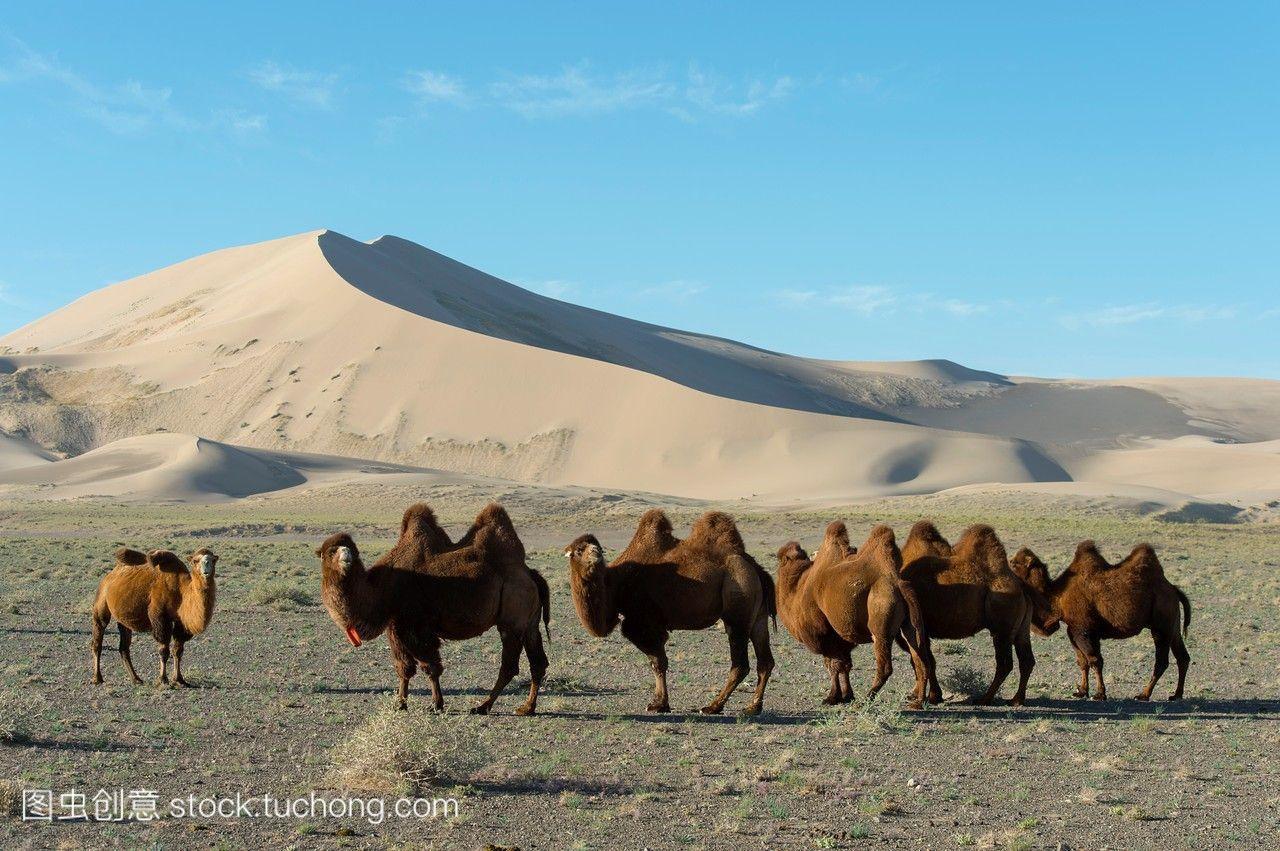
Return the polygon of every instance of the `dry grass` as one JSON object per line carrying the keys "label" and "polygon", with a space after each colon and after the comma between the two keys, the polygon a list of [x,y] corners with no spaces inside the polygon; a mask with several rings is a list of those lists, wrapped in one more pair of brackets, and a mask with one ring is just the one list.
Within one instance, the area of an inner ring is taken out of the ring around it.
{"label": "dry grass", "polygon": [[347,790],[406,794],[428,785],[450,785],[464,783],[488,762],[488,751],[481,737],[476,719],[466,716],[430,713],[424,710],[404,711],[387,708],[376,713],[331,751],[333,766],[329,773],[330,780],[338,787]]}

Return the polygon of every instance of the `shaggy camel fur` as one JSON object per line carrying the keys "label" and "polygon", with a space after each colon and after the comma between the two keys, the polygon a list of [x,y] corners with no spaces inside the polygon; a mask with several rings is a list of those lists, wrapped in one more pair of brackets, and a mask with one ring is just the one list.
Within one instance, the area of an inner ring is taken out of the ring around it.
{"label": "shaggy camel fur", "polygon": [[[974,702],[984,705],[992,703],[1013,666],[1013,652],[1017,653],[1020,679],[1012,704],[1018,707],[1024,703],[1027,684],[1035,662],[1030,639],[1032,607],[1021,581],[1009,566],[1005,549],[993,529],[985,524],[968,527],[948,556],[922,554],[903,568],[903,577],[912,584],[919,596],[927,632],[932,639],[961,639],[970,637],[985,629],[991,634],[996,658],[996,670],[988,691]],[[917,523],[904,550],[923,551],[945,542],[931,523]],[[935,676],[930,678],[930,701],[941,698],[941,690]]]}
{"label": "shaggy camel fur", "polygon": [[850,553],[847,531],[843,522],[830,523],[818,554],[827,558],[810,560],[798,542],[790,542],[779,549],[777,588],[779,617],[796,639],[824,659],[832,682],[823,703],[831,705],[852,700],[849,674],[852,648],[873,641],[877,670],[867,699],[873,699],[892,672],[891,649],[895,637],[900,635],[908,646],[917,680],[910,706],[919,709],[934,662],[915,591],[900,576],[901,557],[890,527],[876,526],[861,549],[833,563],[829,557],[836,552]]}
{"label": "shaggy camel fur", "polygon": [[212,619],[216,596],[215,568],[218,557],[206,548],[197,549],[189,558],[190,569],[171,551],[155,550],[146,554],[126,548],[115,552],[115,567],[100,581],[92,611],[92,629],[93,683],[103,683],[100,658],[104,633],[112,618],[116,619],[120,637],[119,650],[125,668],[135,683],[142,683],[131,661],[130,648],[133,632],[151,632],[159,646],[160,666],[157,685],[168,683],[167,669],[171,645],[174,661],[174,684],[189,687],[182,674],[181,667],[185,642],[206,630]]}
{"label": "shaggy camel fur", "polygon": [[1103,558],[1092,541],[1081,542],[1069,567],[1051,582],[1045,565],[1030,549],[1020,549],[1011,560],[1011,567],[1026,583],[1047,601],[1048,606],[1037,606],[1033,627],[1039,634],[1051,635],[1063,621],[1075,650],[1081,678],[1075,697],[1089,697],[1089,670],[1092,666],[1098,683],[1093,699],[1106,700],[1100,640],[1130,638],[1149,628],[1155,644],[1155,663],[1149,683],[1135,699],[1147,701],[1167,667],[1170,648],[1178,665],[1178,681],[1170,700],[1181,699],[1190,658],[1183,639],[1191,619],[1191,604],[1182,590],[1168,581],[1153,548],[1147,544],[1138,545],[1120,564],[1112,565]]}
{"label": "shaggy camel fur", "polygon": [[673,536],[671,523],[662,511],[654,509],[643,515],[631,543],[610,565],[605,562],[603,550],[594,535],[581,535],[566,548],[573,598],[580,620],[592,636],[607,637],[621,620],[622,635],[649,657],[655,680],[654,695],[647,708],[654,712],[670,712],[666,678],[668,663],[665,647],[671,630],[701,630],[722,620],[730,643],[731,669],[723,689],[701,712],[717,715],[749,671],[748,640],[754,645],[758,677],[754,696],[744,713],[753,716],[762,710],[765,688],[774,664],[769,641],[768,618],[777,615],[773,580],[747,552],[732,518],[720,512],[708,512],[694,523],[689,537],[681,541]]}
{"label": "shaggy camel fur", "polygon": [[501,663],[496,681],[488,697],[470,711],[475,714],[486,714],[517,672],[522,648],[528,659],[532,678],[527,701],[516,710],[517,715],[532,715],[548,664],[538,627],[549,622],[549,590],[543,577],[525,563],[525,550],[506,511],[498,504],[487,505],[461,540],[454,544],[438,523],[430,507],[418,503],[404,512],[399,542],[371,566],[366,568],[352,537],[342,532],[326,539],[316,551],[322,562],[322,596],[329,614],[355,648],[385,631],[399,677],[398,708],[406,709],[410,681],[421,664],[429,679],[434,710],[443,711],[444,703],[439,680],[444,667],[439,650],[441,640],[463,640],[478,637],[496,625],[502,641]]}
{"label": "shaggy camel fur", "polygon": [[935,525],[931,521],[923,520],[913,525],[902,548],[902,564],[904,568],[919,558],[927,555],[945,558],[952,556],[952,548],[950,544],[939,532]]}

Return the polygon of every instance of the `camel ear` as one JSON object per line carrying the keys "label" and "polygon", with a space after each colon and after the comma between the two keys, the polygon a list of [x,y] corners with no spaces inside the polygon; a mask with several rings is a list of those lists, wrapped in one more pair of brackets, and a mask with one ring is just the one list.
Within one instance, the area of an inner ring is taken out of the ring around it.
{"label": "camel ear", "polygon": [[323,546],[321,546],[316,548],[314,552],[317,557],[323,557]]}
{"label": "camel ear", "polygon": [[572,549],[570,548],[565,550],[563,554],[567,558],[572,558]]}

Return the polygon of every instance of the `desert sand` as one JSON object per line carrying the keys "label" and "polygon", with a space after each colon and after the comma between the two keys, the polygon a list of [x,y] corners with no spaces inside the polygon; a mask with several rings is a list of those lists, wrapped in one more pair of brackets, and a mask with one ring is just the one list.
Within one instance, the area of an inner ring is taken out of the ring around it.
{"label": "desert sand", "polygon": [[[1152,378],[1114,381],[1064,381],[996,375],[947,362],[818,361],[767,351],[736,342],[642,323],[537,295],[395,236],[362,243],[328,230],[214,252],[97,291],[0,339],[0,485],[50,496],[108,495],[192,500],[232,498],[367,474],[370,465],[397,465],[396,474],[486,476],[517,482],[641,491],[701,499],[821,502],[928,493],[974,485],[1046,486],[1053,492],[1152,488],[1167,493],[1169,502],[1195,497],[1239,503],[1265,502],[1280,495],[1280,381]],[[305,454],[329,456],[323,464],[301,458]]]}

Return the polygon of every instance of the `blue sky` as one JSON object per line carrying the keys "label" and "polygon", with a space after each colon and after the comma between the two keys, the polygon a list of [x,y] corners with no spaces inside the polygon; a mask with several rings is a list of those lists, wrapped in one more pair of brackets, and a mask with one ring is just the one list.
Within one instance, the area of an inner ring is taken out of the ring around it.
{"label": "blue sky", "polygon": [[799,354],[838,359],[949,358],[981,369],[1054,376],[1194,374],[1280,377],[1280,50],[1280,5],[1266,4],[913,5],[910,13],[844,4],[774,7],[733,4],[552,4],[307,4],[8,4],[0,29],[0,334],[96,288],[209,250],[328,226],[362,240],[393,232],[534,290],[614,312]]}

